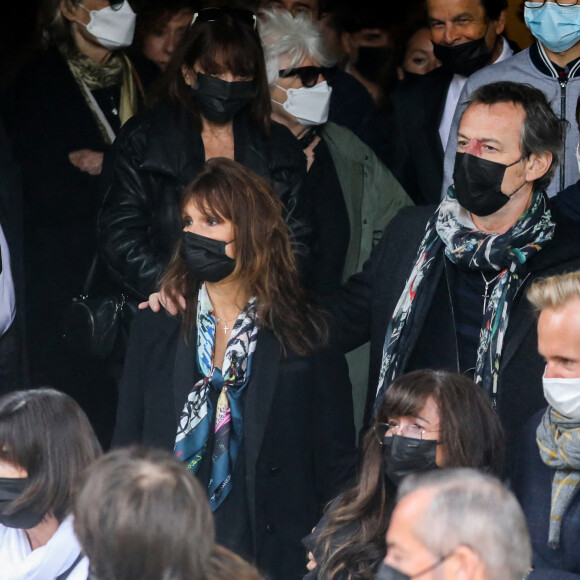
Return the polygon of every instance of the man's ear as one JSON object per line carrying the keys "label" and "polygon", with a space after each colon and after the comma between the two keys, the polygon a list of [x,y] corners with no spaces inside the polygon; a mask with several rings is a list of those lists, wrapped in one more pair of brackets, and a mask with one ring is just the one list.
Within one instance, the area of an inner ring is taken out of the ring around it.
{"label": "man's ear", "polygon": [[455,550],[444,562],[444,577],[456,580],[470,580],[478,578],[485,578],[485,573],[484,566],[478,554],[471,548],[464,545],[460,545]]}
{"label": "man's ear", "polygon": [[342,31],[340,35],[341,42],[344,52],[350,60],[354,56],[356,52],[356,48],[352,40],[352,33]]}
{"label": "man's ear", "polygon": [[551,166],[553,157],[552,153],[546,152],[538,154],[532,154],[527,161],[528,166],[525,175],[525,179],[529,182],[538,180],[547,173]]}
{"label": "man's ear", "polygon": [[68,20],[72,22],[77,20],[77,12],[78,6],[73,4],[70,0],[61,0],[60,5],[60,10],[63,16]]}
{"label": "man's ear", "polygon": [[506,10],[502,10],[497,20],[491,22],[490,25],[494,27],[497,35],[501,35],[504,32],[506,23],[506,15],[507,11]]}

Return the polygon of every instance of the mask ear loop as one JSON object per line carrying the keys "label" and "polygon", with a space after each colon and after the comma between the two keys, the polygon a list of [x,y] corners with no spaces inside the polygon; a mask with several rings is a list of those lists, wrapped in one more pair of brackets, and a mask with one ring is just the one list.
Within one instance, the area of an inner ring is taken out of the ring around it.
{"label": "mask ear loop", "polygon": [[[515,189],[512,193],[508,194],[503,194],[506,195],[511,201],[511,199],[527,182],[528,181],[524,181],[519,187]],[[506,169],[515,165],[519,163],[524,160],[526,159],[523,156],[511,164],[507,165]],[[505,176],[505,171],[504,174]]]}

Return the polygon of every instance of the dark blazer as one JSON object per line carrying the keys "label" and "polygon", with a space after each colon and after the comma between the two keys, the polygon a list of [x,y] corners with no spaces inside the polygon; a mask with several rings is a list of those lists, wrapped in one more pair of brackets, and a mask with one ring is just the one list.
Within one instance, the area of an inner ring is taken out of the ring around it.
{"label": "dark blazer", "polygon": [[541,459],[536,440],[536,430],[547,408],[543,408],[528,421],[516,442],[516,460],[511,471],[511,484],[524,512],[532,543],[533,553],[532,566],[535,570],[526,578],[537,580],[580,580],[580,551],[578,547],[580,539],[580,495],[578,491],[562,518],[560,542],[558,549],[548,548],[548,539],[551,505],[552,483],[555,471],[546,465]]}
{"label": "dark blazer", "polygon": [[417,205],[437,204],[440,200],[443,177],[444,150],[439,135],[439,127],[453,73],[444,67],[440,67],[427,74],[406,79],[398,85],[392,96],[390,113],[386,123],[386,131],[387,141],[385,162],[406,191]]}
{"label": "dark blazer", "polygon": [[[342,356],[326,351],[309,357],[283,356],[280,345],[271,332],[261,329],[259,333],[245,400],[243,445],[246,492],[254,544],[254,555],[257,565],[274,580],[297,578],[305,573],[306,557],[300,541],[318,521],[323,506],[343,489],[354,474],[354,432],[351,390],[346,363]],[[195,348],[196,336],[191,337],[189,346],[180,338],[180,322],[164,313],[156,314],[148,310],[137,314],[132,328],[120,390],[117,420],[113,441],[114,447],[137,442],[173,450],[178,420],[186,399],[197,377]]]}
{"label": "dark blazer", "polygon": [[[376,393],[384,343],[387,327],[415,261],[418,247],[423,238],[426,224],[436,206],[403,208],[389,224],[381,241],[374,249],[362,272],[351,277],[327,304],[333,311],[337,320],[334,336],[342,350],[348,352],[371,339],[369,379],[365,417],[365,424],[369,425]],[[545,364],[537,350],[536,318],[525,296],[526,290],[535,279],[542,277],[580,269],[580,231],[576,224],[565,218],[552,202],[550,206],[556,224],[555,237],[528,263],[528,274],[512,306],[500,364],[498,398],[498,411],[509,437],[516,433],[533,414],[545,405],[541,378]],[[444,255],[442,250],[421,290],[427,293],[424,308],[416,313],[408,348],[402,359],[401,373],[422,368],[447,368],[457,371],[456,335],[444,267]]]}

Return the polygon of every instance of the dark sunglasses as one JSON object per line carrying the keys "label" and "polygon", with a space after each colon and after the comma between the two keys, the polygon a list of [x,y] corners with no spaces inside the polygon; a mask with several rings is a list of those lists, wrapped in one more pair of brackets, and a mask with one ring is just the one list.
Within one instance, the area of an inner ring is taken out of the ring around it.
{"label": "dark sunglasses", "polygon": [[115,11],[119,10],[123,5],[124,4],[124,0],[110,0],[109,4],[111,8]]}
{"label": "dark sunglasses", "polygon": [[196,23],[207,23],[220,20],[227,16],[254,29],[256,28],[256,15],[250,10],[239,8],[234,8],[225,6],[227,7],[210,7],[204,8],[195,13],[192,20],[191,25],[192,26]]}
{"label": "dark sunglasses", "polygon": [[316,85],[320,74],[321,74],[330,85],[336,74],[336,67],[327,67],[305,66],[301,67],[293,68],[279,71],[279,78],[285,78],[293,76],[299,76],[304,87],[310,88]]}

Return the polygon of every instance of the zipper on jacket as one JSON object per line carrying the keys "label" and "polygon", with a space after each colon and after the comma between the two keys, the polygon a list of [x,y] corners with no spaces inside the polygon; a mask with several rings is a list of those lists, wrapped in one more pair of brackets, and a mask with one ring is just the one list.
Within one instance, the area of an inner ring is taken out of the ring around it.
{"label": "zipper on jacket", "polygon": [[[562,120],[566,120],[566,92],[568,76],[566,72],[566,78],[560,77],[559,82],[561,89],[560,97],[561,107],[560,117]],[[561,157],[560,170],[560,186],[559,190],[561,191],[565,189],[565,179],[566,157],[565,146],[563,153]]]}

